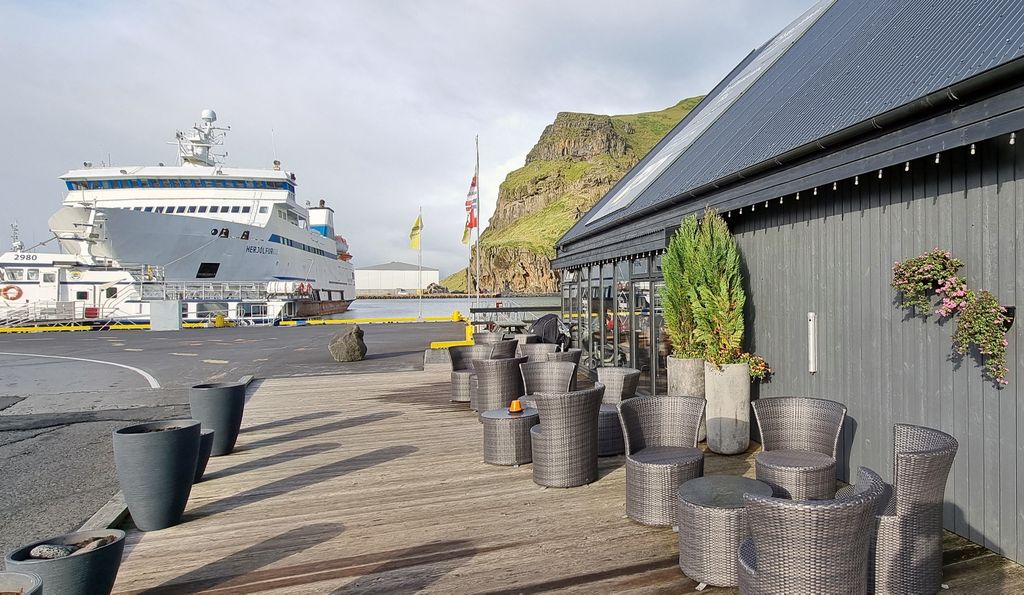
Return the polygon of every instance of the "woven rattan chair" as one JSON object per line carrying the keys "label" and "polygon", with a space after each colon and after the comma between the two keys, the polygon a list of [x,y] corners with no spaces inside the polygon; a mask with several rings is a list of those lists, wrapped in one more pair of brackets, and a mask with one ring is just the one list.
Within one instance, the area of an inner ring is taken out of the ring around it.
{"label": "woven rattan chair", "polygon": [[489,359],[493,346],[489,344],[477,344],[466,346],[458,346],[449,348],[449,352],[452,363],[451,384],[451,402],[471,402],[471,380],[475,372],[473,368],[472,361],[476,359]]}
{"label": "woven rattan chair", "polygon": [[516,353],[518,342],[514,340],[503,340],[491,344],[493,348],[488,359],[494,359],[511,358],[516,357]]}
{"label": "woven rattan chair", "polygon": [[536,393],[561,393],[570,392],[570,388],[576,377],[577,366],[570,362],[524,362],[520,367],[523,378],[525,395],[523,405],[529,407],[535,407],[533,396]]}
{"label": "woven rattan chair", "polygon": [[624,400],[634,396],[639,383],[640,371],[636,369],[627,367],[602,367],[597,369],[597,380],[606,386],[604,403],[615,405]]}
{"label": "woven rattan chair", "polygon": [[639,379],[640,371],[631,368],[617,367],[597,368],[597,378],[606,388],[600,413],[599,428],[599,456],[615,456],[623,454],[625,450],[622,428],[619,418],[617,404],[625,398],[630,398],[634,396]]}
{"label": "woven rattan chair", "polygon": [[[942,578],[942,510],[947,477],[958,447],[957,440],[945,433],[931,428],[897,423],[894,429],[894,486],[886,486],[888,498],[877,520],[877,542],[870,562],[873,570],[869,575],[868,592],[891,593],[935,593],[940,590]],[[839,491],[838,497],[848,497],[854,493],[853,485]]]}
{"label": "woven rattan chair", "polygon": [[540,417],[540,424],[531,428],[533,468],[533,481],[539,485],[553,487],[573,487],[591,483],[598,479],[598,414],[604,388],[600,383],[590,389],[565,393],[536,393],[534,397]]}
{"label": "woven rattan chair", "polygon": [[846,414],[846,406],[829,400],[803,397],[774,397],[753,401],[753,408],[761,432],[763,451],[755,455],[756,478],[772,486],[776,496],[800,500],[811,499],[831,499],[835,494],[835,473],[838,439]]}
{"label": "woven rattan chair", "polygon": [[847,499],[807,501],[797,501],[746,494],[744,499],[750,537],[741,543],[738,553],[739,588],[742,595],[773,595],[779,593],[862,594],[867,592],[868,561],[870,544],[874,531],[874,516],[884,491],[884,484],[874,471],[861,466],[855,495]]}
{"label": "woven rattan chair", "polygon": [[[536,361],[556,362],[557,361],[574,363],[578,367],[581,361],[582,349],[570,349],[566,351],[558,351],[543,353]],[[569,390],[573,391],[577,390],[577,378],[574,374]]]}
{"label": "woven rattan chair", "polygon": [[524,395],[522,375],[519,366],[527,360],[524,358],[504,358],[500,359],[476,360],[472,363],[476,372],[477,384],[477,390],[471,396],[470,408],[475,411],[485,412],[492,409],[507,408],[512,401]]}
{"label": "woven rattan chair", "polygon": [[530,343],[526,344],[519,344],[517,352],[517,356],[524,356],[528,358],[530,362],[541,362],[545,361],[544,354],[553,353],[557,350],[558,345],[553,343]]}
{"label": "woven rattan chair", "polygon": [[505,333],[501,332],[474,332],[472,336],[475,344],[485,344],[494,343],[505,340]]}
{"label": "woven rattan chair", "polygon": [[675,525],[677,510],[677,490],[683,482],[703,475],[704,453],[697,447],[697,435],[706,402],[702,397],[671,396],[649,396],[628,399],[617,404],[625,443],[626,461],[626,513],[632,520],[649,525]]}

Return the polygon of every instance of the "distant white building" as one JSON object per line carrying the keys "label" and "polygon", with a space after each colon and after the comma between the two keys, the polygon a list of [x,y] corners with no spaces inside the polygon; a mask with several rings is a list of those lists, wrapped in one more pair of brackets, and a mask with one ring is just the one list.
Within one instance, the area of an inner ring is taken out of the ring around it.
{"label": "distant white building", "polygon": [[416,294],[418,289],[426,289],[430,284],[439,282],[439,270],[423,266],[421,284],[417,265],[393,261],[388,263],[355,268],[355,279],[356,291],[358,295],[381,295],[407,293]]}

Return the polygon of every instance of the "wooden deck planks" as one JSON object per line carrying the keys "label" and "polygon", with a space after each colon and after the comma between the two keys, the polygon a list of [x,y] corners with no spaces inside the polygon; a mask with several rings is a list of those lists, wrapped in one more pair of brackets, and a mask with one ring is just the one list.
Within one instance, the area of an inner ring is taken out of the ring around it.
{"label": "wooden deck planks", "polygon": [[[601,479],[588,487],[544,490],[532,482],[530,467],[510,468],[482,464],[481,426],[465,405],[450,404],[447,372],[401,372],[266,380],[259,385],[247,406],[244,427],[235,454],[210,460],[206,481],[194,486],[184,523],[156,533],[129,532],[127,552],[114,592],[122,593],[300,593],[432,591],[449,593],[569,591],[584,592],[691,593],[697,585],[678,571],[676,536],[670,529],[646,528],[624,518],[624,471],[622,457],[601,460]],[[951,592],[974,592],[978,584],[1024,591],[1024,572],[1020,567],[951,538]],[[705,472],[753,475],[752,456],[720,457],[708,454]],[[708,588],[704,593],[728,593],[734,590]]]}

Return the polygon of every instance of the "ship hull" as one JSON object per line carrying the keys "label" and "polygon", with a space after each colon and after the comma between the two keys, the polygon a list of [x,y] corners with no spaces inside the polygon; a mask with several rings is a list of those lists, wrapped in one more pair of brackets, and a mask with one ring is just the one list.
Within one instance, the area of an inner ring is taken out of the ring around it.
{"label": "ship hull", "polygon": [[296,304],[296,313],[297,317],[302,318],[326,316],[343,313],[348,309],[353,300],[333,300],[329,301],[301,301]]}

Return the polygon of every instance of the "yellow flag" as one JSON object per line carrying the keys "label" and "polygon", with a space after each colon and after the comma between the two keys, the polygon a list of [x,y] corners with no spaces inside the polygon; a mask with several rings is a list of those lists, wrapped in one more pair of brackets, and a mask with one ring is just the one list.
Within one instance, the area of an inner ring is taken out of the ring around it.
{"label": "yellow flag", "polygon": [[470,243],[471,231],[470,227],[468,225],[464,229],[464,233],[462,239],[462,244],[467,245]]}
{"label": "yellow flag", "polygon": [[423,225],[421,216],[418,216],[410,232],[410,240],[409,247],[416,250],[420,249],[421,243],[420,245],[421,230],[423,229]]}

